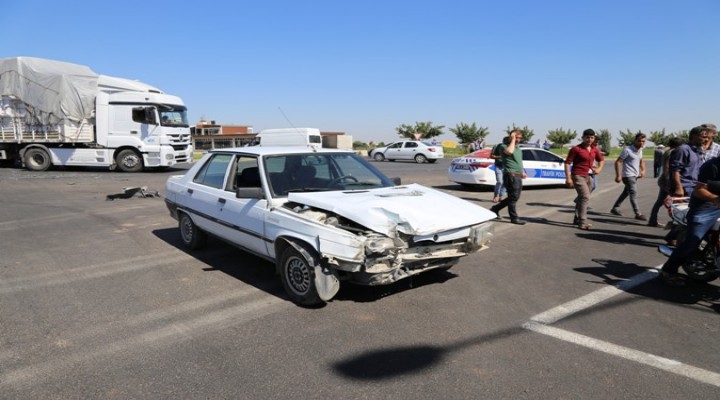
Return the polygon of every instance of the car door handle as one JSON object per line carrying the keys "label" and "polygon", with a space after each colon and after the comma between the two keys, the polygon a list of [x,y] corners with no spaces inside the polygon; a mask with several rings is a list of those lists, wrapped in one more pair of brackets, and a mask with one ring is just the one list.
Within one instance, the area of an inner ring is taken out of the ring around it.
{"label": "car door handle", "polygon": [[223,204],[227,203],[226,202],[226,199],[222,198],[219,198],[218,201],[219,202]]}
{"label": "car door handle", "polygon": [[189,189],[188,187],[187,191],[190,195],[191,194],[195,191],[193,189]]}

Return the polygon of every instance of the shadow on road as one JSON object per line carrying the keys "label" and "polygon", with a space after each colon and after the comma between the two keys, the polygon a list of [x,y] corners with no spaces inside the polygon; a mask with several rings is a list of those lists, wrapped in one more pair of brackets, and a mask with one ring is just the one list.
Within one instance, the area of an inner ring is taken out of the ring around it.
{"label": "shadow on road", "polygon": [[422,371],[442,362],[450,353],[470,347],[489,343],[509,338],[513,336],[527,331],[519,326],[500,330],[479,336],[458,341],[444,346],[422,345],[383,349],[367,351],[337,362],[332,365],[333,369],[340,374],[349,378],[368,381],[385,380]]}
{"label": "shadow on road", "polygon": [[[658,279],[653,279],[628,289],[627,292],[648,298],[672,303],[688,305],[697,305],[705,308],[709,311],[720,313],[720,287],[712,284],[697,282],[691,282],[687,287],[669,287]],[[602,279],[602,283],[614,285],[618,284],[650,269],[649,268],[637,265],[609,259],[592,259],[598,266],[575,268],[579,272],[593,275]]]}

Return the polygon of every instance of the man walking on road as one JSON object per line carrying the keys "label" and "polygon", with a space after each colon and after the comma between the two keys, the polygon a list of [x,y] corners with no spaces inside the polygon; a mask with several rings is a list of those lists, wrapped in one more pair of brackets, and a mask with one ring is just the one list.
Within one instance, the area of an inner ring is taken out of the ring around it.
{"label": "man walking on road", "polygon": [[624,189],[614,204],[610,212],[614,215],[623,216],[619,209],[624,200],[629,196],[631,205],[635,214],[635,219],[647,222],[647,218],[641,213],[637,200],[637,179],[645,177],[645,163],[642,157],[642,150],[646,141],[646,135],[642,133],[638,133],[635,137],[633,144],[624,148],[615,163],[616,179],[618,183],[622,181],[624,185]]}
{"label": "man walking on road", "polygon": [[526,222],[519,219],[516,209],[516,205],[520,197],[522,189],[522,179],[527,178],[523,169],[522,150],[517,146],[522,140],[523,135],[521,130],[516,129],[511,132],[507,138],[505,138],[499,149],[502,155],[502,162],[504,169],[504,184],[507,190],[508,196],[497,204],[489,209],[497,214],[499,219],[499,211],[507,207],[511,219],[511,223],[523,226]]}
{"label": "man walking on road", "polygon": [[[574,223],[579,229],[586,230],[590,229],[592,225],[587,222],[587,212],[590,196],[593,186],[593,179],[590,173],[597,174],[601,172],[604,165],[604,158],[597,146],[592,146],[595,139],[595,132],[591,129],[587,129],[583,132],[582,143],[571,148],[565,162],[565,166],[566,182],[569,187],[574,187],[577,192]],[[598,161],[598,166],[593,168],[594,161]],[[569,171],[572,163],[572,173]]]}

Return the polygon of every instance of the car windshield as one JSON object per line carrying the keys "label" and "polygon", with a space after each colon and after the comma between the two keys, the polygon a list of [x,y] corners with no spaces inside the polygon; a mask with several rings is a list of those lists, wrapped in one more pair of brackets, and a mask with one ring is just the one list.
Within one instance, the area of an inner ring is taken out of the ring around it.
{"label": "car windshield", "polygon": [[394,186],[392,182],[378,170],[361,157],[353,153],[306,153],[268,156],[264,157],[265,169],[270,188],[274,196],[287,196],[288,192],[309,191],[354,190]]}

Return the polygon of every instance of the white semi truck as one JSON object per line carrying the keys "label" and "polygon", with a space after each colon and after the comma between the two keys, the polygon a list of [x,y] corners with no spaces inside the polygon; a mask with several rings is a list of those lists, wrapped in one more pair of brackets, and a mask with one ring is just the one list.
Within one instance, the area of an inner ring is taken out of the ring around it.
{"label": "white semi truck", "polygon": [[28,170],[43,171],[52,166],[85,166],[106,167],[127,172],[136,172],[148,168],[165,168],[181,162],[191,162],[193,151],[186,108],[181,98],[167,94],[156,88],[138,81],[95,74],[89,67],[70,63],[29,57],[0,58],[0,161],[22,163]]}

